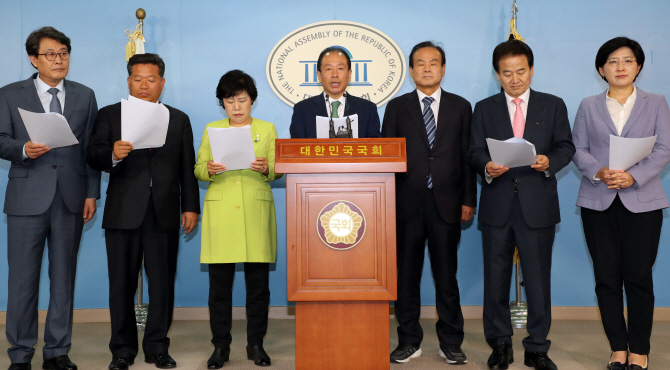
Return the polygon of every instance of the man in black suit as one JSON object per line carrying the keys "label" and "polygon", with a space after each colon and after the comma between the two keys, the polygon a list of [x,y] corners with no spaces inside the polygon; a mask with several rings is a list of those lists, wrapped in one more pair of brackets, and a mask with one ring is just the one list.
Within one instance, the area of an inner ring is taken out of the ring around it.
{"label": "man in black suit", "polygon": [[[169,124],[164,147],[133,150],[132,143],[121,141],[121,104],[117,103],[103,108],[99,111],[88,149],[88,163],[95,169],[110,172],[110,176],[103,220],[107,249],[110,286],[110,308],[112,335],[109,346],[113,356],[109,369],[126,369],[133,364],[138,348],[134,301],[140,267],[143,261],[148,279],[150,302],[145,332],[142,345],[147,363],[154,363],[159,368],[175,368],[176,362],[168,355],[169,339],[167,335],[171,323],[174,300],[174,288],[180,224],[187,235],[197,226],[200,209],[198,184],[193,172],[195,161],[192,130],[188,116],[182,112],[169,106]],[[165,82],[163,77],[165,66],[161,58],[154,54],[140,54],[132,57],[127,64],[129,89],[131,96],[157,104]]]}
{"label": "man in black suit", "polygon": [[[96,211],[96,201],[100,193],[100,173],[86,165],[86,148],[97,113],[97,105],[94,93],[90,88],[65,78],[69,70],[71,43],[67,36],[51,27],[44,27],[32,32],[27,39],[26,48],[31,64],[38,71],[29,78],[0,88],[0,158],[10,161],[4,208],[7,218],[8,295],[6,323],[7,340],[12,346],[7,350],[11,361],[10,370],[29,370],[38,338],[38,298],[40,275],[46,240],[48,241],[49,279],[50,298],[44,332],[43,368],[49,370],[76,370],[77,366],[67,357],[71,344],[74,289],[77,258],[84,223],[90,221]],[[79,144],[51,149],[42,143],[33,143],[18,109],[39,113],[49,112],[63,114]]]}
{"label": "man in black suit", "polygon": [[[476,103],[473,115],[469,156],[471,164],[483,179],[478,220],[482,224],[484,265],[484,329],[487,342],[494,350],[487,363],[491,369],[506,369],[513,360],[511,320],[509,306],[509,297],[514,249],[518,248],[528,305],[527,337],[523,341],[525,349],[524,363],[539,370],[557,369],[547,355],[551,342],[546,339],[551,325],[551,304],[550,283],[552,252],[556,223],[561,222],[555,174],[569,163],[575,152],[565,104],[561,98],[531,90],[529,86],[533,75],[533,55],[529,46],[518,40],[509,40],[498,45],[493,52],[493,66],[504,91]],[[536,163],[530,166],[511,168],[493,164],[485,139],[506,140],[516,136],[521,137],[535,145],[537,156]]]}
{"label": "man in black suit", "polygon": [[467,358],[460,347],[463,340],[463,322],[457,278],[457,251],[461,233],[460,223],[472,219],[476,202],[476,174],[466,161],[472,112],[470,103],[461,97],[442,90],[440,84],[445,72],[445,55],[442,48],[428,41],[415,45],[409,56],[409,72],[417,87],[415,91],[393,99],[387,104],[382,131],[384,137],[406,137],[407,173],[396,173],[397,219],[398,298],[395,304],[395,312],[398,322],[399,345],[391,354],[391,362],[403,363],[421,355],[420,345],[424,334],[419,323],[420,305],[420,285],[426,240],[436,289],[436,302],[439,319],[436,325],[440,348],[439,354],[452,364],[467,364]]}
{"label": "man in black suit", "polygon": [[356,114],[358,115],[358,138],[380,137],[380,122],[376,105],[370,101],[353,96],[345,91],[352,74],[350,58],[346,51],[339,47],[330,47],[325,49],[320,53],[317,63],[317,76],[324,89],[324,93],[304,100],[295,105],[290,127],[291,138],[317,138],[316,121],[316,116],[338,118],[342,118]]}

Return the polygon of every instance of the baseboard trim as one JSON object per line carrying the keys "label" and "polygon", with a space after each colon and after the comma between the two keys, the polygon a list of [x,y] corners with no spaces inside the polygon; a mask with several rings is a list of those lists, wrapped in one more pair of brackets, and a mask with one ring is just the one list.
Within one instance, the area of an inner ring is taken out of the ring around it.
{"label": "baseboard trim", "polygon": [[[600,315],[598,307],[554,306],[552,310],[552,320],[600,320]],[[91,323],[110,322],[109,309],[74,309],[73,322],[78,323]],[[176,307],[174,311],[173,319],[177,321],[209,320],[209,312],[207,307]],[[269,319],[295,319],[295,308],[291,306],[272,306],[269,311]],[[483,306],[462,306],[464,319],[483,319]],[[665,322],[670,321],[670,307],[656,307],[654,314],[654,321]],[[437,319],[436,306],[421,306],[421,319]],[[245,307],[233,307],[233,320],[246,320]],[[42,310],[37,313],[40,325],[45,322],[47,310]],[[6,311],[0,311],[0,325],[6,325]],[[394,307],[389,307],[390,318],[395,318]]]}

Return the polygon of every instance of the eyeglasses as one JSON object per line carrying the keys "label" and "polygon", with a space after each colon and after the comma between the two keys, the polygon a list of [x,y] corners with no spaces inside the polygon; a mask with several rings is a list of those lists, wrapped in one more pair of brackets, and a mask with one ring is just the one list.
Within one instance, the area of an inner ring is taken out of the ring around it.
{"label": "eyeglasses", "polygon": [[624,65],[622,66],[628,67],[632,65],[637,60],[634,58],[627,58],[621,59],[617,58],[613,58],[608,60],[606,64],[611,67],[615,67],[619,65],[620,62]]}
{"label": "eyeglasses", "polygon": [[55,60],[57,55],[62,59],[60,60],[68,60],[69,58],[70,53],[67,51],[62,51],[58,53],[54,52],[50,52],[42,54],[37,54],[38,56],[43,54],[48,61],[53,61]]}

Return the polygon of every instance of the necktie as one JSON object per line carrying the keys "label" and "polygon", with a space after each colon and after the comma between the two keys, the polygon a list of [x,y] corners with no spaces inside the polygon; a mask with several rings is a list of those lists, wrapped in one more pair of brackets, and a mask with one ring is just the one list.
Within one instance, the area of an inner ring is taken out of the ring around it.
{"label": "necktie", "polygon": [[61,105],[61,104],[56,94],[60,91],[56,88],[51,88],[47,91],[52,95],[52,97],[49,108],[51,113],[52,112],[62,114]]}
{"label": "necktie", "polygon": [[338,109],[341,103],[341,102],[336,100],[331,102],[331,114],[332,118],[339,118]]}
{"label": "necktie", "polygon": [[[436,130],[436,123],[434,113],[432,109],[431,110],[431,105],[435,98],[430,97],[426,97],[421,100],[424,104],[423,115],[424,123],[425,123],[428,140],[429,145],[432,151]],[[429,174],[427,186],[431,190],[433,186],[432,181],[432,175]]]}
{"label": "necktie", "polygon": [[523,135],[525,127],[525,120],[522,109],[520,105],[523,99],[516,98],[511,101],[516,105],[516,110],[514,116],[513,123],[512,128],[513,126],[513,132],[515,137],[523,138]]}

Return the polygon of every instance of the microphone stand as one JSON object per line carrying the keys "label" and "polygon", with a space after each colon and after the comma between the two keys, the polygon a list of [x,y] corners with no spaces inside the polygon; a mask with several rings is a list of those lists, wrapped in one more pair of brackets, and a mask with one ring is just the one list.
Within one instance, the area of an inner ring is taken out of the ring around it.
{"label": "microphone stand", "polygon": [[[335,130],[334,128],[334,124],[332,116],[332,107],[330,108],[329,121],[329,138],[336,138]],[[329,99],[329,95],[327,94],[325,94],[326,100],[327,105],[330,107]]]}

